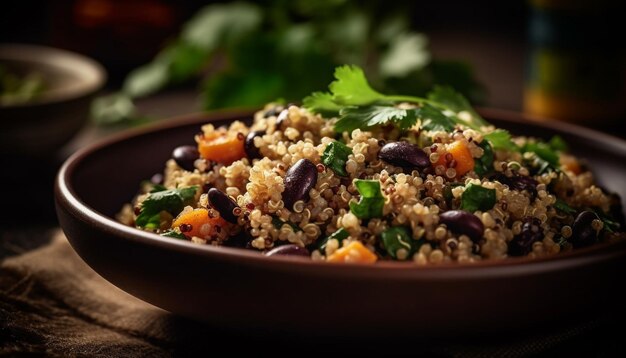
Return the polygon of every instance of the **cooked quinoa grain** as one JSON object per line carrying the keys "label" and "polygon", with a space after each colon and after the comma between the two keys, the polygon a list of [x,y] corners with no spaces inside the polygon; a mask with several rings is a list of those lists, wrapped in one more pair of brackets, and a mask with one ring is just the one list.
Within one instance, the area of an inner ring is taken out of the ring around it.
{"label": "cooked quinoa grain", "polygon": [[220,129],[208,123],[196,137],[197,147],[179,147],[165,164],[162,184],[146,181],[137,196],[119,212],[118,219],[123,223],[160,234],[201,244],[233,246],[266,252],[281,245],[292,244],[309,250],[284,249],[284,254],[309,252],[312,259],[336,262],[373,262],[377,260],[407,261],[420,265],[504,259],[511,256],[545,257],[600,242],[625,238],[618,226],[623,218],[614,216],[620,204],[619,199],[595,185],[593,175],[574,157],[563,151],[553,151],[559,166],[550,165],[531,148],[547,145],[532,138],[515,137],[511,140],[519,150],[510,150],[494,144],[495,127],[485,125],[480,131],[457,124],[453,130],[426,130],[417,126],[402,130],[388,126],[376,126],[337,133],[334,128],[337,118],[327,119],[295,105],[269,104],[256,114],[250,126],[238,121]]}

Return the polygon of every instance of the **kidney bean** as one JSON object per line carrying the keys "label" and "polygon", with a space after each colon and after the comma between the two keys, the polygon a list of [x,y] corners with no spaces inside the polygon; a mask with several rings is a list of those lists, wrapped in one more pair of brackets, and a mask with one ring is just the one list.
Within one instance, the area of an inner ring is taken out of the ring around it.
{"label": "kidney bean", "polygon": [[593,220],[599,220],[598,215],[591,211],[582,211],[576,218],[572,226],[572,235],[570,240],[572,244],[575,248],[580,247],[588,246],[598,241],[598,232],[593,228],[592,224]]}
{"label": "kidney bean", "polygon": [[219,212],[221,217],[225,220],[232,223],[237,223],[237,217],[234,213],[235,209],[239,208],[237,204],[224,193],[219,190],[215,188],[210,188],[208,191],[208,196],[209,202],[212,207]]}
{"label": "kidney bean", "polygon": [[381,149],[378,154],[379,159],[396,166],[407,168],[425,168],[430,166],[430,160],[424,151],[416,145],[406,142],[392,142],[384,145]]}
{"label": "kidney bean", "polygon": [[263,136],[265,133],[265,131],[251,131],[246,137],[244,143],[244,149],[246,156],[250,159],[256,159],[262,157],[258,147],[256,147],[254,143],[254,139],[259,136]]}
{"label": "kidney bean", "polygon": [[307,200],[309,196],[309,191],[315,186],[318,176],[317,166],[307,159],[301,159],[287,171],[284,180],[284,191],[282,194],[282,199],[287,209],[291,210],[295,202],[301,200]]}
{"label": "kidney bean", "polygon": [[196,147],[189,145],[184,146],[180,146],[174,149],[172,153],[172,157],[179,166],[184,169],[188,171],[194,171],[194,163],[200,156],[198,151]]}
{"label": "kidney bean", "polygon": [[544,236],[541,226],[541,222],[538,218],[532,217],[527,217],[522,220],[523,223],[520,234],[516,235],[509,244],[508,251],[509,255],[514,256],[526,256],[532,249],[532,245],[536,242],[542,240]]}
{"label": "kidney bean", "polygon": [[444,224],[454,233],[467,235],[474,242],[478,241],[482,238],[484,231],[484,226],[481,220],[474,215],[468,212],[460,210],[450,210],[439,214],[440,222]]}

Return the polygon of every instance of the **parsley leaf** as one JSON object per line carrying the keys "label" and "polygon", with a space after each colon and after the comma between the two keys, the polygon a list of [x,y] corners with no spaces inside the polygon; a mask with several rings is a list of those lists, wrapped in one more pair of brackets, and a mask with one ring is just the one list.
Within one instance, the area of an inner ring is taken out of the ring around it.
{"label": "parsley leaf", "polygon": [[555,135],[550,139],[549,143],[548,143],[551,148],[556,151],[567,151],[568,149],[568,145],[566,141],[561,137],[559,135]]}
{"label": "parsley leaf", "polygon": [[510,133],[507,131],[502,129],[498,129],[494,131],[483,136],[493,147],[493,149],[502,149],[512,151],[518,151],[519,149],[512,141]]}
{"label": "parsley leaf", "polygon": [[384,197],[381,191],[380,181],[376,180],[367,180],[355,179],[354,184],[361,196],[361,197],[358,203],[350,202],[350,211],[360,219],[367,219],[371,218],[382,217],[384,202]]}
{"label": "parsley leaf", "polygon": [[342,241],[349,237],[349,233],[343,228],[339,228],[339,229],[330,235],[326,237],[318,244],[318,249],[322,252],[320,253],[325,254],[325,249],[327,245],[329,240],[334,239],[338,240],[340,248],[341,246]]}
{"label": "parsley leaf", "polygon": [[171,189],[152,193],[142,202],[140,212],[136,220],[136,226],[152,229],[158,228],[160,221],[160,212],[165,211],[174,216],[178,214],[183,210],[184,206],[190,204],[195,196],[198,186],[191,186],[191,187]]}
{"label": "parsley leaf", "polygon": [[491,209],[495,205],[496,201],[496,193],[495,189],[491,189],[485,188],[479,185],[469,184],[463,193],[461,199],[461,209],[472,213],[477,210],[484,211]]}
{"label": "parsley leaf", "polygon": [[396,123],[403,129],[409,128],[417,122],[417,112],[413,109],[400,109],[392,106],[372,105],[373,106],[350,107],[346,107],[340,111],[341,118],[335,123],[335,131],[340,132],[347,131],[351,131],[355,129],[362,129],[392,122]]}
{"label": "parsley leaf", "polygon": [[325,149],[322,156],[322,161],[324,165],[332,169],[337,175],[345,177],[348,176],[345,166],[349,155],[352,154],[352,148],[349,147],[342,143],[337,141],[332,141],[334,142],[329,143]]}
{"label": "parsley leaf", "polygon": [[385,96],[371,88],[362,69],[357,66],[346,65],[335,68],[335,80],[328,86],[333,96],[334,101],[341,104],[354,106],[370,104],[376,101],[384,100]]}

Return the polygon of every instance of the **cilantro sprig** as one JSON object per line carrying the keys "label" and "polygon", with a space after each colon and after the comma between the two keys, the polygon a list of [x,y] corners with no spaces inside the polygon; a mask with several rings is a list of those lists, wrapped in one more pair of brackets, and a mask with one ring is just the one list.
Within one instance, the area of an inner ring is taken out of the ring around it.
{"label": "cilantro sprig", "polygon": [[193,200],[198,189],[198,186],[190,186],[190,187],[165,190],[150,193],[148,197],[142,202],[140,212],[135,222],[137,226],[150,229],[157,229],[160,224],[160,212],[165,211],[174,216],[180,213],[183,209],[185,205],[189,205]]}
{"label": "cilantro sprig", "polygon": [[[336,132],[351,131],[358,128],[364,129],[379,125],[394,124],[404,130],[412,127],[420,121],[425,129],[432,130],[452,130],[458,123],[480,131],[483,127],[489,125],[472,107],[464,97],[449,87],[437,86],[428,94],[427,98],[414,96],[398,95],[385,95],[372,88],[360,67],[352,65],[345,65],[336,68],[334,75],[335,79],[329,86],[330,92],[315,92],[303,100],[303,106],[312,112],[327,115],[338,116],[339,120],[335,124]],[[408,103],[419,105],[415,108],[396,108],[398,103]],[[462,112],[466,112],[462,117],[458,114]]]}

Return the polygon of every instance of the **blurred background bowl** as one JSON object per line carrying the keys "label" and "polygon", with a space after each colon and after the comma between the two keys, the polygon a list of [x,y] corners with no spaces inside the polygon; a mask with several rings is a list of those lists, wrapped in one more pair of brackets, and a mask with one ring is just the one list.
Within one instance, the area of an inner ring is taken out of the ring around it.
{"label": "blurred background bowl", "polygon": [[95,94],[103,87],[106,81],[106,73],[102,66],[90,58],[71,52],[50,47],[16,44],[0,44],[0,64],[9,71],[21,76],[36,72],[41,76],[44,87],[42,92],[31,100],[19,103],[0,103],[0,152],[6,155],[31,158],[51,157],[76,134],[88,120],[90,103]]}

